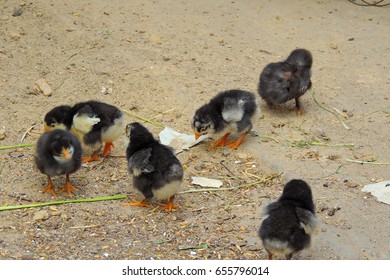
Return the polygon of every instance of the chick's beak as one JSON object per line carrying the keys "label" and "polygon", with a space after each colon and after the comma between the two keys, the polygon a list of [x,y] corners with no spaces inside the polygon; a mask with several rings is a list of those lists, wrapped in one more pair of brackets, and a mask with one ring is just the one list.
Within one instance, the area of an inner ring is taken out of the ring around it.
{"label": "chick's beak", "polygon": [[202,133],[197,132],[195,128],[194,132],[195,136],[195,140],[197,140],[201,135],[202,137]]}
{"label": "chick's beak", "polygon": [[47,124],[43,124],[43,128],[44,132],[47,132],[51,130],[50,128]]}
{"label": "chick's beak", "polygon": [[62,152],[62,158],[65,159],[69,159],[71,158],[71,154],[70,149],[63,147]]}

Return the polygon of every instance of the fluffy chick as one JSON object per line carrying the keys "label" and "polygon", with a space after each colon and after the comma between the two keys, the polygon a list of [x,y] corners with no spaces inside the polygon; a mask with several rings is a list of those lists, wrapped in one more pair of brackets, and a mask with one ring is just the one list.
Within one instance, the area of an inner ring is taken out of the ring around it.
{"label": "fluffy chick", "polygon": [[62,105],[54,108],[47,113],[44,118],[44,131],[47,132],[52,130],[55,129],[70,130],[72,123],[72,118],[70,114],[72,107],[67,105]]}
{"label": "fluffy chick", "polygon": [[145,198],[141,201],[133,201],[134,203],[124,205],[133,206],[153,207],[149,204],[149,200],[154,197],[160,200],[167,200],[167,204],[158,204],[166,210],[170,211],[179,207],[173,204],[174,197],[182,182],[183,174],[183,169],[181,164],[174,154],[170,147],[160,144],[147,129],[139,123],[136,122],[126,125],[126,135],[129,141],[126,152],[128,163],[128,168],[133,177],[133,186],[142,193]]}
{"label": "fluffy chick", "polygon": [[284,62],[269,63],[263,70],[260,76],[258,87],[258,93],[267,103],[270,106],[283,104],[292,99],[295,99],[297,116],[302,114],[301,105],[299,99],[307,90],[311,88],[311,68],[313,61],[312,55],[308,50],[302,49],[295,49]]}
{"label": "fluffy chick", "polygon": [[124,127],[124,119],[123,114],[117,107],[101,102],[92,100],[86,102],[76,103],[73,107],[67,106],[60,106],[56,107],[47,113],[44,120],[45,124],[44,125],[46,130],[50,130],[56,128],[60,128],[69,130],[76,135],[82,140],[84,144],[92,148],[93,152],[91,156],[83,158],[83,162],[87,162],[100,160],[99,153],[103,144],[105,144],[102,157],[106,157],[111,152],[111,148],[114,147],[113,142],[119,138],[122,135]]}
{"label": "fluffy chick", "polygon": [[258,233],[271,261],[274,255],[284,255],[287,259],[291,259],[293,254],[302,250],[310,245],[311,236],[317,232],[319,223],[315,215],[314,205],[311,190],[307,183],[301,180],[292,180],[286,184],[280,197],[277,201],[267,205],[264,210],[264,216],[260,227]]}
{"label": "fluffy chick", "polygon": [[66,176],[66,185],[59,191],[61,192],[66,191],[70,197],[73,191],[78,190],[70,183],[69,175],[75,172],[80,168],[81,164],[82,149],[79,140],[69,132],[64,130],[56,129],[49,132],[45,132],[38,140],[36,149],[35,162],[37,167],[42,173],[47,175],[48,184],[42,192],[49,192],[56,197],[56,195],[51,177],[53,176],[65,174]]}
{"label": "fluffy chick", "polygon": [[[252,122],[258,110],[257,100],[255,95],[249,92],[241,90],[227,90],[229,91],[220,92],[206,104],[201,107],[196,111],[191,123],[192,128],[194,129],[195,139],[197,139],[204,134],[225,134],[209,148],[209,152],[219,146],[226,146],[232,149],[237,149],[245,140],[245,138],[252,128]],[[228,143],[228,138],[231,133],[240,133],[240,137],[231,143]]]}

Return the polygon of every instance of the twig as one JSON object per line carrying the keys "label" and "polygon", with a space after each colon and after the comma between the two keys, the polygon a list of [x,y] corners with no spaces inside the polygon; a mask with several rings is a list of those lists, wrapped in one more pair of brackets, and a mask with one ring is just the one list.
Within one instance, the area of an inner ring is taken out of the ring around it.
{"label": "twig", "polygon": [[64,78],[58,86],[54,89],[53,88],[53,92],[59,89],[64,83],[66,79]]}
{"label": "twig", "polygon": [[354,144],[353,143],[339,144],[329,144],[321,142],[314,140],[313,140],[308,144],[314,146],[319,146],[336,147],[354,147]]}
{"label": "twig", "polygon": [[198,246],[182,247],[178,247],[178,250],[188,250],[203,249],[207,249],[208,247],[208,245],[206,244],[202,244]]}
{"label": "twig", "polygon": [[162,124],[146,118],[140,116],[134,113],[124,109],[121,109],[122,111],[130,116],[134,117],[135,118],[154,125],[158,127],[164,128],[165,126]]}
{"label": "twig", "polygon": [[318,106],[324,110],[332,114],[343,124],[344,128],[348,129],[349,131],[350,127],[346,124],[345,124],[341,118],[335,113],[331,110],[320,104],[315,98],[315,91],[313,91],[312,96],[313,99]]}
{"label": "twig", "polygon": [[262,178],[254,174],[250,173],[247,171],[246,171],[242,173],[245,174],[245,175],[254,177],[258,179],[260,179]]}
{"label": "twig", "polygon": [[124,154],[110,154],[110,157],[117,157],[124,158],[127,156]]}
{"label": "twig", "polygon": [[0,211],[11,210],[27,208],[40,207],[52,205],[64,204],[69,203],[93,202],[109,200],[123,199],[126,198],[126,195],[120,194],[119,195],[102,197],[89,198],[85,199],[64,200],[60,201],[53,201],[40,203],[30,204],[20,205],[8,206],[0,207]]}
{"label": "twig", "polygon": [[231,187],[227,188],[208,188],[192,189],[186,191],[182,191],[178,193],[180,194],[192,193],[199,192],[204,192],[221,191],[226,191],[236,189],[239,187]]}
{"label": "twig", "polygon": [[64,61],[68,61],[72,58],[79,54],[81,51],[77,52],[73,54],[68,58]]}
{"label": "twig", "polygon": [[75,226],[69,227],[72,229],[81,229],[90,228],[99,227],[102,225],[88,225],[84,226]]}
{"label": "twig", "polygon": [[245,187],[264,182],[263,180],[259,180],[253,182],[240,185],[235,187],[219,188],[209,188],[191,189],[186,191],[178,192],[181,194],[199,192],[203,192],[220,191],[225,191],[234,190]]}
{"label": "twig", "polygon": [[162,115],[166,114],[172,111],[176,110],[176,108],[172,108],[170,109],[169,109],[161,113],[160,113],[151,119],[155,120],[157,117],[158,117]]}
{"label": "twig", "polygon": [[366,161],[354,160],[350,159],[346,159],[347,162],[350,162],[362,164],[366,164],[381,165],[390,165],[390,161],[389,163],[387,162],[378,162]]}
{"label": "twig", "polygon": [[334,107],[333,108],[334,112],[335,111],[340,115],[346,119],[348,118],[348,115],[342,112],[338,109]]}
{"label": "twig", "polygon": [[27,135],[35,126],[35,124],[33,125],[27,130],[26,131],[22,136],[20,142],[21,143],[23,143],[24,140]]}
{"label": "twig", "polygon": [[228,168],[227,167],[224,163],[225,160],[221,160],[223,161],[220,161],[220,163],[229,173],[233,175],[233,177],[236,177],[236,175]]}
{"label": "twig", "polygon": [[170,239],[162,240],[156,240],[152,242],[155,244],[162,244],[170,242],[175,239],[172,239],[174,238]]}
{"label": "twig", "polygon": [[357,0],[347,0],[351,3],[359,6],[366,7],[384,7],[390,5],[390,3],[383,4],[379,5],[385,0],[379,0],[378,2],[370,3],[364,0],[362,0],[360,1],[364,3],[362,4],[354,2]]}
{"label": "twig", "polygon": [[276,139],[270,136],[264,135],[259,134],[258,136],[261,138],[263,138],[271,140],[277,143],[278,143],[280,142]]}
{"label": "twig", "polygon": [[17,148],[32,147],[36,145],[35,143],[32,143],[28,144],[22,144],[7,146],[0,146],[0,150],[10,149]]}
{"label": "twig", "polygon": [[2,178],[2,173],[5,166],[5,164],[4,162],[0,168],[0,182]]}
{"label": "twig", "polygon": [[242,184],[238,186],[234,187],[220,188],[209,188],[191,189],[186,191],[182,191],[178,193],[180,194],[191,193],[200,192],[204,192],[221,191],[225,191],[234,190],[250,186],[257,184],[264,183],[273,179],[281,176],[283,172],[281,172],[281,173],[258,180],[248,183]]}
{"label": "twig", "polygon": [[356,119],[351,120],[350,123],[353,122],[360,120],[366,117],[376,113],[381,112],[386,113],[385,111],[381,110],[377,110],[372,112],[371,112]]}
{"label": "twig", "polygon": [[188,167],[186,170],[186,171],[191,173],[193,175],[198,177],[202,177],[201,176],[190,168]]}

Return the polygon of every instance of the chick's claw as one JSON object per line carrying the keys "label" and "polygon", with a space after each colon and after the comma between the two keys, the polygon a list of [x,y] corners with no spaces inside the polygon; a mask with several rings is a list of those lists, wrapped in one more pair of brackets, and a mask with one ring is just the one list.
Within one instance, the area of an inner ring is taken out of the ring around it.
{"label": "chick's claw", "polygon": [[238,148],[241,144],[245,142],[245,138],[247,134],[248,133],[243,133],[245,134],[241,134],[239,138],[233,142],[228,145],[227,147],[231,149],[235,149],[234,150]]}
{"label": "chick's claw", "polygon": [[134,201],[131,203],[125,203],[124,206],[141,207],[155,208],[150,204],[148,203],[146,199],[140,201],[136,200],[132,200]]}
{"label": "chick's claw", "polygon": [[231,133],[226,133],[226,134],[213,144],[208,150],[211,151],[214,149],[218,147],[224,147],[228,142],[228,138]]}
{"label": "chick's claw", "polygon": [[53,188],[55,186],[48,184],[50,185],[45,186],[47,187],[43,189],[42,192],[43,193],[47,192],[51,193],[52,196],[57,197],[56,193]]}
{"label": "chick's claw", "polygon": [[167,204],[159,203],[158,205],[162,208],[167,211],[172,211],[174,209],[180,208],[180,206],[178,205],[174,205],[173,201],[168,201]]}
{"label": "chick's claw", "polygon": [[63,191],[67,192],[67,194],[71,197],[73,196],[72,192],[75,191],[79,190],[78,189],[72,185],[68,180],[65,185],[60,191],[60,193],[65,192]]}
{"label": "chick's claw", "polygon": [[91,162],[94,161],[101,161],[101,159],[98,155],[99,151],[94,151],[91,155],[90,157],[83,157],[82,162],[85,163]]}

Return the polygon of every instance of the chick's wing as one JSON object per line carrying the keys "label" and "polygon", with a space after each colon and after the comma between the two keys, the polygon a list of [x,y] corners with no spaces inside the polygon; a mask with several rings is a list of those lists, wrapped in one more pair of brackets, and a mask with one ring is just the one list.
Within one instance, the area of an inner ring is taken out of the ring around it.
{"label": "chick's wing", "polygon": [[140,175],[142,173],[150,173],[154,171],[156,171],[155,170],[154,166],[150,164],[150,159],[152,151],[152,148],[148,148],[137,151],[129,158],[128,166],[129,170],[130,171],[136,176]]}

